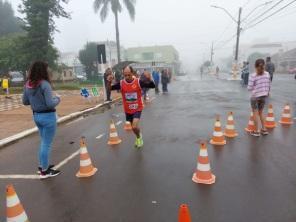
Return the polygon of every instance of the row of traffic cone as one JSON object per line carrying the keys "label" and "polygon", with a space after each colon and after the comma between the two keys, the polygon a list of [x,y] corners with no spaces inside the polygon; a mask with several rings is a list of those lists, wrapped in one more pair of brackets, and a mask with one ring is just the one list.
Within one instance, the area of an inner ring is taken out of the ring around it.
{"label": "row of traffic cone", "polygon": [[[200,150],[199,155],[197,161],[197,168],[193,175],[192,180],[197,183],[207,184],[211,184],[215,183],[216,176],[212,174],[209,160],[208,155],[206,143],[202,142],[200,145]],[[226,141],[225,137],[233,138],[239,135],[236,130],[234,121],[233,112],[230,112],[228,115],[227,124],[224,133],[223,133],[219,115],[217,116],[215,124],[214,132],[210,143],[214,145],[225,145]],[[292,124],[292,119],[291,115],[290,106],[287,104],[284,109],[280,123],[286,125]],[[272,105],[269,105],[268,114],[266,118],[266,124],[265,122],[267,128],[274,128],[276,125],[274,117]],[[251,112],[251,115],[248,126],[245,131],[254,131],[255,127],[253,114]]]}
{"label": "row of traffic cone", "polygon": [[[7,222],[29,222],[27,215],[23,207],[13,186],[14,185],[8,185],[6,189],[6,206],[7,206],[6,210]],[[81,137],[80,142],[80,166],[79,170],[76,175],[76,176],[80,178],[93,176],[98,170],[97,168],[93,166],[92,162],[87,149],[86,141],[85,137]],[[118,136],[116,128],[113,120],[110,125],[110,134],[108,144],[113,145],[121,143],[121,141]],[[130,122],[126,122],[124,126],[124,130],[132,130],[132,126],[131,126]]]}
{"label": "row of traffic cone", "polygon": [[[286,104],[282,113],[279,123],[285,126],[288,126],[293,124],[293,121],[291,113],[291,109],[289,104]],[[272,129],[276,127],[277,125],[276,121],[275,120],[273,108],[272,104],[270,104],[268,108],[268,113],[265,120],[265,127],[269,129]],[[250,117],[248,124],[248,126],[244,129],[248,132],[254,131],[256,130],[255,128],[254,115],[252,111]]]}
{"label": "row of traffic cone", "polygon": [[214,145],[221,146],[226,144],[226,140],[225,137],[232,138],[237,137],[238,135],[237,130],[236,132],[235,126],[233,114],[233,112],[229,112],[227,120],[226,128],[223,134],[222,127],[219,116],[216,117],[216,120],[213,135],[211,140],[210,141],[211,144]]}
{"label": "row of traffic cone", "polygon": [[[90,177],[94,175],[97,171],[97,168],[94,167],[92,163],[91,159],[88,153],[86,144],[85,137],[80,138],[80,168],[76,175],[76,176],[80,178],[83,177]],[[122,141],[119,137],[113,119],[110,124],[110,132],[109,136],[108,145],[117,145],[121,143]],[[124,126],[125,131],[126,130],[132,130],[132,127],[130,122],[126,122]]]}

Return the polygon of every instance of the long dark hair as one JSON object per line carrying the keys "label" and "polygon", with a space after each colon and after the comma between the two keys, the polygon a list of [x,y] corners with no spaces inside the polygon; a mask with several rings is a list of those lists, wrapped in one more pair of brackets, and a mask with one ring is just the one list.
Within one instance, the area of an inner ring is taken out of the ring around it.
{"label": "long dark hair", "polygon": [[[264,59],[257,59],[255,62],[255,68],[258,68],[260,66],[265,66],[265,62]],[[257,75],[263,75],[264,73],[264,69],[263,72],[259,74],[258,72]]]}
{"label": "long dark hair", "polygon": [[28,79],[33,86],[37,86],[40,81],[45,80],[49,82],[51,85],[51,83],[48,71],[48,65],[46,62],[40,61],[35,61],[31,66],[29,72]]}

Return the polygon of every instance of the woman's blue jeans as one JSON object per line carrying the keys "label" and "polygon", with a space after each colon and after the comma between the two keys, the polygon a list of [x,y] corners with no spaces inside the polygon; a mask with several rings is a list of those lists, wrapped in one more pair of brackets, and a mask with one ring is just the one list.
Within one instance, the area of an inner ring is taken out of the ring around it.
{"label": "woman's blue jeans", "polygon": [[34,113],[34,120],[39,130],[39,132],[41,139],[39,151],[39,163],[42,168],[44,171],[48,169],[52,143],[54,138],[57,126],[56,119],[56,115],[55,111],[50,113]]}

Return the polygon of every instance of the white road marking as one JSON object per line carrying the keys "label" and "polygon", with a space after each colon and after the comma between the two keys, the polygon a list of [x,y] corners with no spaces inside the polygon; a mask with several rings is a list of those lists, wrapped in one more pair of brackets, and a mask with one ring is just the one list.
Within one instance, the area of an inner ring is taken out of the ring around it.
{"label": "white road marking", "polygon": [[97,135],[96,139],[100,139],[106,134],[102,134],[98,136]]}
{"label": "white road marking", "polygon": [[116,124],[116,126],[120,125],[122,122],[123,121],[118,121]]}
{"label": "white road marking", "polygon": [[[40,179],[40,176],[38,175],[28,175],[16,174],[14,175],[0,175],[0,179]],[[80,154],[80,149],[79,149],[68,157],[66,158],[54,167],[55,170],[57,170],[59,169],[66,164],[71,160]],[[103,138],[102,137],[106,134],[102,134],[97,137],[97,139]]]}
{"label": "white road marking", "polygon": [[80,149],[78,150],[65,159],[53,168],[56,169],[56,170],[60,168],[70,161],[70,160],[74,158],[78,155],[80,154]]}
{"label": "white road marking", "polygon": [[0,175],[0,179],[40,179],[40,176],[38,175]]}

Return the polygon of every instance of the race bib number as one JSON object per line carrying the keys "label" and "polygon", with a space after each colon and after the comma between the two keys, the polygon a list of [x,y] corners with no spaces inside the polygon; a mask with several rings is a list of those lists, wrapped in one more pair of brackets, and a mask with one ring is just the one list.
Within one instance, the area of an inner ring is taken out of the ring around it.
{"label": "race bib number", "polygon": [[125,98],[127,103],[133,103],[137,101],[137,93],[135,92],[133,93],[125,93]]}
{"label": "race bib number", "polygon": [[129,109],[134,110],[138,109],[138,104],[131,104],[127,107],[129,107]]}

